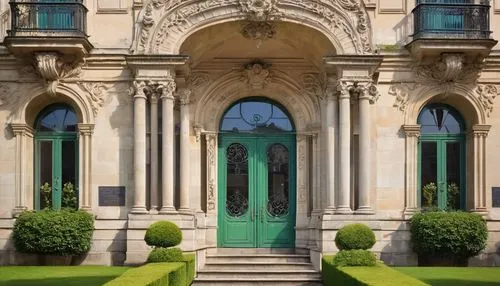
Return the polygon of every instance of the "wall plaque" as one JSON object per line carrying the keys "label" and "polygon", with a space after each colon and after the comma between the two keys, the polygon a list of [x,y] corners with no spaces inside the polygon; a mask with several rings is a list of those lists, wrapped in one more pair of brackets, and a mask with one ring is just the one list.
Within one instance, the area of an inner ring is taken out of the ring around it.
{"label": "wall plaque", "polygon": [[126,198],[126,191],[125,186],[99,186],[99,206],[125,206]]}
{"label": "wall plaque", "polygon": [[492,207],[500,207],[500,187],[492,187]]}

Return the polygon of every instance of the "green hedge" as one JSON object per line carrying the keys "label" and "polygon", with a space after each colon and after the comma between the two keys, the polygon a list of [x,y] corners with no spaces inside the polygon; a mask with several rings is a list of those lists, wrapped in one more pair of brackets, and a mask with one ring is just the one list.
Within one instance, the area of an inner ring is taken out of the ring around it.
{"label": "green hedge", "polygon": [[414,251],[421,256],[436,255],[441,256],[465,258],[477,255],[482,250],[485,248],[488,235],[488,232],[485,220],[478,214],[463,212],[426,212],[416,214],[412,217],[410,222],[411,240]]}
{"label": "green hedge", "polygon": [[123,275],[105,284],[105,286],[182,286],[191,285],[194,279],[195,273],[195,254],[185,254],[182,262],[158,263],[152,263],[126,271]]}
{"label": "green hedge", "polygon": [[150,253],[148,256],[147,261],[149,263],[171,262],[182,262],[183,260],[183,253],[181,249],[179,248],[169,248],[155,247]]}
{"label": "green hedge", "polygon": [[146,232],[144,239],[148,246],[153,246],[166,248],[173,247],[179,245],[182,241],[182,232],[176,224],[169,221],[159,221],[149,226]]}
{"label": "green hedge", "polygon": [[376,262],[376,257],[374,253],[368,250],[357,249],[353,250],[343,250],[338,253],[334,256],[333,263],[337,266],[375,266],[377,261]]}
{"label": "green hedge", "polygon": [[60,211],[47,209],[42,211],[30,211],[22,213],[15,221],[13,231],[13,239],[16,250],[23,253],[45,254],[58,255],[77,255],[86,253],[90,249],[94,226],[94,220],[92,215],[83,211],[61,210]]}
{"label": "green hedge", "polygon": [[334,285],[356,286],[360,285],[387,286],[416,285],[414,286],[425,285],[429,285],[412,277],[408,276],[381,263],[379,263],[375,266],[337,267],[333,264],[333,260],[334,256],[324,256],[322,260],[322,271],[323,285],[327,286]]}
{"label": "green hedge", "polygon": [[368,226],[358,223],[343,226],[337,233],[335,239],[335,244],[339,250],[346,250],[361,249],[366,250],[371,248],[375,244],[376,240],[374,233]]}

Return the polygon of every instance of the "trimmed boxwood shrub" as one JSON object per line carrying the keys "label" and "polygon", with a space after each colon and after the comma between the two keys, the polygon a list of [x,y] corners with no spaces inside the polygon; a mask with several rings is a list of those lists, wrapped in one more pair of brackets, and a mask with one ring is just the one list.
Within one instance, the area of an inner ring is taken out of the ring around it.
{"label": "trimmed boxwood shrub", "polygon": [[17,219],[14,224],[13,233],[13,238],[15,247],[18,252],[26,253],[58,255],[79,255],[88,252],[91,246],[91,241],[94,228],[94,220],[92,215],[84,211],[60,210],[61,211],[47,209],[42,211],[31,211],[22,213]]}
{"label": "trimmed boxwood shrub", "polygon": [[335,239],[335,244],[339,250],[343,250],[364,249],[364,250],[369,249],[376,243],[375,236],[372,230],[366,225],[357,223],[358,224],[352,224],[342,227],[337,233]]}
{"label": "trimmed boxwood shrub", "polygon": [[376,258],[375,254],[368,250],[357,249],[355,250],[343,250],[336,254],[333,260],[333,264],[337,266],[376,266]]}
{"label": "trimmed boxwood shrub", "polygon": [[148,246],[162,247],[166,248],[176,246],[181,243],[182,239],[182,233],[179,227],[175,224],[171,222],[167,221],[160,221],[153,224],[147,229],[144,239]]}
{"label": "trimmed boxwood shrub", "polygon": [[485,248],[488,234],[487,226],[485,221],[480,215],[466,212],[426,212],[416,214],[411,218],[410,225],[412,246],[414,251],[420,256],[431,256],[435,255],[462,258],[468,258],[476,255]]}
{"label": "trimmed boxwood shrub", "polygon": [[105,286],[131,286],[144,285],[167,286],[180,286],[191,285],[187,283],[186,268],[185,263],[178,262],[176,263],[162,263],[146,264],[146,265],[128,270],[123,274],[117,278],[106,283]]}
{"label": "trimmed boxwood shrub", "polygon": [[148,263],[171,262],[179,262],[184,261],[183,253],[181,249],[177,248],[167,248],[155,247],[151,252],[148,257],[147,260]]}

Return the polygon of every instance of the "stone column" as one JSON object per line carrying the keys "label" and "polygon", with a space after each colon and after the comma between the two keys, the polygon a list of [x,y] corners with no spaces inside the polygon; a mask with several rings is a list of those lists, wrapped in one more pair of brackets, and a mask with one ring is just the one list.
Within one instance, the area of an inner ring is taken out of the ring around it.
{"label": "stone column", "polygon": [[333,214],[335,211],[335,149],[335,124],[337,121],[337,111],[338,107],[336,87],[331,86],[327,88],[325,92],[326,98],[326,154],[326,158],[327,162],[326,167],[327,176],[326,189],[326,202],[327,206],[324,212],[327,214]]}
{"label": "stone column", "polygon": [[80,181],[80,189],[82,192],[80,205],[80,209],[84,210],[88,212],[92,212],[91,187],[91,141],[94,128],[94,124],[78,124],[78,129],[80,134],[79,141],[80,146],[82,151],[80,160],[82,169],[79,173],[81,174]]}
{"label": "stone column", "polygon": [[158,186],[158,96],[156,90],[152,90],[149,97],[150,103],[150,151],[150,213],[154,214],[158,212],[158,203],[159,199]]}
{"label": "stone column", "polygon": [[179,212],[191,213],[190,200],[190,188],[189,184],[190,176],[189,156],[190,148],[190,132],[189,103],[191,92],[188,88],[182,88],[179,93],[180,109],[181,126],[180,131],[180,207]]}
{"label": "stone column", "polygon": [[357,214],[375,214],[371,206],[370,194],[372,190],[371,177],[371,117],[370,102],[374,97],[369,91],[377,92],[373,85],[369,84],[361,89],[358,95],[359,107],[359,173],[358,177],[359,195]]}
{"label": "stone column", "polygon": [[410,216],[417,212],[419,208],[418,203],[418,192],[417,188],[418,178],[418,138],[420,135],[420,125],[403,125],[402,128],[404,131],[406,136],[405,140],[406,148],[405,168],[406,166],[405,195],[406,198],[404,214]]}
{"label": "stone column", "polygon": [[171,76],[167,81],[161,82],[159,88],[161,88],[162,94],[161,98],[162,100],[162,207],[160,211],[161,214],[176,213],[174,202],[174,154],[175,122],[174,124],[174,93],[176,86],[174,79]]}
{"label": "stone column", "polygon": [[313,208],[312,212],[316,214],[320,212],[321,208],[320,177],[320,168],[319,157],[320,159],[319,150],[319,133],[313,133],[312,142],[312,162],[313,160],[312,166],[313,170],[312,174],[313,204]]}
{"label": "stone column", "polygon": [[12,215],[15,217],[24,211],[28,209],[27,204],[25,187],[26,183],[27,172],[26,168],[26,137],[33,137],[34,132],[33,129],[26,124],[21,124],[11,123],[10,125],[16,139],[15,170],[15,207],[12,212]]}
{"label": "stone column", "polygon": [[350,111],[350,93],[349,88],[344,82],[340,82],[339,87],[339,146],[339,186],[338,201],[336,211],[337,214],[348,214],[352,213],[350,205],[350,175],[351,177],[350,171],[351,167],[350,158],[351,154],[350,152],[351,146],[350,142],[351,136]]}
{"label": "stone column", "polygon": [[217,164],[216,166],[217,158],[217,134],[213,133],[214,134],[206,134],[205,137],[206,141],[207,157],[207,184],[207,214],[217,214]]}
{"label": "stone column", "polygon": [[136,214],[145,214],[149,212],[146,209],[146,98],[145,91],[146,85],[144,81],[133,81],[135,91],[134,100],[134,204],[131,213]]}
{"label": "stone column", "polygon": [[486,145],[485,143],[487,135],[491,127],[490,125],[474,125],[472,129],[473,140],[474,160],[474,171],[473,169],[474,177],[474,212],[484,216],[488,216],[488,210],[486,204],[486,170],[485,172],[486,164],[485,160],[486,158]]}

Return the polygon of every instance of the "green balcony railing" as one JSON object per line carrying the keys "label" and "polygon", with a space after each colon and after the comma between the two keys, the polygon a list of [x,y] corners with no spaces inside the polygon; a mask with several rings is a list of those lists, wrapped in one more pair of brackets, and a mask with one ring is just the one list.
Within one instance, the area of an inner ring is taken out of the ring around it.
{"label": "green balcony railing", "polygon": [[52,37],[87,37],[86,32],[86,16],[87,10],[81,0],[37,0],[29,2],[24,2],[18,1],[10,2],[11,14],[11,28],[8,34],[11,37],[21,36]]}
{"label": "green balcony railing", "polygon": [[417,0],[416,5],[412,12],[414,21],[414,30],[413,39],[485,39],[489,39],[491,33],[489,12],[490,6],[488,0]]}

